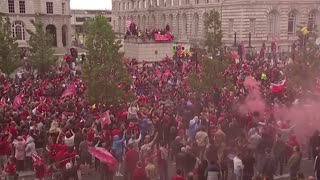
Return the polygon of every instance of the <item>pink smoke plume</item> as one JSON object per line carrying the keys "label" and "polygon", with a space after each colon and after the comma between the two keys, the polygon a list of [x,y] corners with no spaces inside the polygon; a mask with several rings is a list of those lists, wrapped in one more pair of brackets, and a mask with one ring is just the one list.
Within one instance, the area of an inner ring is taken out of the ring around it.
{"label": "pink smoke plume", "polygon": [[295,126],[294,130],[293,130],[299,142],[304,144],[308,142],[308,138],[314,133],[314,131],[320,128],[320,115],[319,111],[320,107],[320,102],[319,102],[308,100],[303,103],[299,103],[295,104],[288,108],[289,107],[275,107],[274,110],[274,114],[276,121],[289,121],[291,126]]}
{"label": "pink smoke plume", "polygon": [[243,103],[243,104],[240,105],[239,110],[242,114],[246,115],[249,113],[257,112],[262,113],[264,112],[266,108],[266,104],[261,95],[260,88],[260,83],[250,76],[247,76],[244,82],[244,87],[248,90],[248,94]]}

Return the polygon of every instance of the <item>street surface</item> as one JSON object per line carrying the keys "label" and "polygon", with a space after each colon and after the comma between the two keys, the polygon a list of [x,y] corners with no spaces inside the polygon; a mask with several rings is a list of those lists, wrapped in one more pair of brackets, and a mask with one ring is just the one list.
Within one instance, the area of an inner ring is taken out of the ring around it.
{"label": "street surface", "polygon": [[[304,174],[306,179],[309,176],[313,175],[313,161],[311,160],[303,159],[301,165],[301,170]],[[100,180],[99,173],[95,172],[93,172],[89,175],[84,175],[82,178],[82,180]],[[273,179],[282,180],[288,180],[290,179],[289,176],[287,169],[285,167],[285,171],[284,175],[280,176],[277,176]],[[174,163],[170,163],[169,168],[169,179],[171,179],[171,177],[175,175],[175,165]],[[28,177],[24,178],[20,178],[18,179],[25,180],[34,180],[34,177]],[[229,180],[232,180],[232,170],[229,170]],[[114,180],[123,180],[123,177],[115,177]]]}

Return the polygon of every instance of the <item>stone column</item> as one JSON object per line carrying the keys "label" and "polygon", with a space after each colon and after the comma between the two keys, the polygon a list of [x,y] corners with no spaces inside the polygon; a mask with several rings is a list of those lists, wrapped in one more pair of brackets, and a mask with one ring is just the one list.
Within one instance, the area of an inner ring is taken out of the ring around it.
{"label": "stone column", "polygon": [[62,25],[60,24],[56,24],[56,34],[57,44],[57,48],[63,48],[62,39]]}

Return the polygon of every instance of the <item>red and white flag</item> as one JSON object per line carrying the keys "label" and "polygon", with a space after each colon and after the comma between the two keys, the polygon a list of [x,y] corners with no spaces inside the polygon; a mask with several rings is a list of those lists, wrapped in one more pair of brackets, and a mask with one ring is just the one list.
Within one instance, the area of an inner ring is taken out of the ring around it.
{"label": "red and white flag", "polygon": [[286,81],[286,79],[283,80],[279,83],[278,84],[272,83],[271,84],[271,88],[272,92],[276,93],[280,92],[284,89]]}
{"label": "red and white flag", "polygon": [[44,163],[44,159],[37,155],[38,154],[32,153],[31,154],[31,155],[34,165],[39,165]]}
{"label": "red and white flag", "polygon": [[162,75],[161,71],[157,68],[155,70],[155,74],[159,79]]}
{"label": "red and white flag", "polygon": [[0,101],[0,106],[2,106],[6,104],[5,98],[3,96]]}
{"label": "red and white flag", "polygon": [[100,117],[100,121],[102,129],[106,124],[109,124],[107,125],[111,124],[110,113],[109,115],[109,110],[107,110],[107,111],[101,114]]}
{"label": "red and white flag", "polygon": [[23,94],[21,90],[20,92],[15,98],[13,102],[13,106],[16,107],[20,106],[22,104],[22,100]]}
{"label": "red and white flag", "polygon": [[70,83],[64,91],[61,97],[62,98],[66,96],[71,96],[76,95],[76,84],[77,83],[74,82]]}
{"label": "red and white flag", "polygon": [[233,60],[238,58],[238,54],[231,50],[229,50],[229,54],[230,54]]}
{"label": "red and white flag", "polygon": [[132,22],[131,20],[126,20],[126,25],[125,23],[127,29],[128,28],[129,28]]}

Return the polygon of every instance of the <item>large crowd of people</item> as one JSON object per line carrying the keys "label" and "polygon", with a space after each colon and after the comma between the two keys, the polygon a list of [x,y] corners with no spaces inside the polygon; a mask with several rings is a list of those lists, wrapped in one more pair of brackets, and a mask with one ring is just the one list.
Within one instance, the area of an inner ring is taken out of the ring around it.
{"label": "large crowd of people", "polygon": [[[233,80],[234,88],[212,88],[212,92],[198,96],[188,87],[187,75],[195,69],[197,63],[187,58],[166,58],[161,62],[149,64],[128,63],[128,71],[133,80],[132,85],[127,90],[136,95],[136,101],[132,102],[121,101],[117,104],[99,103],[89,104],[84,95],[86,88],[81,79],[81,71],[74,69],[74,63],[65,64],[43,75],[36,75],[26,70],[13,76],[1,75],[0,98],[0,121],[1,125],[0,142],[0,165],[3,173],[7,179],[16,179],[19,172],[30,170],[35,171],[36,178],[41,180],[50,175],[54,179],[80,179],[90,173],[99,172],[101,180],[110,180],[117,176],[127,180],[194,180],[226,180],[232,178],[238,180],[260,179],[271,180],[277,175],[282,175],[287,168],[291,179],[304,179],[300,167],[302,156],[303,143],[297,140],[293,126],[288,119],[276,119],[272,113],[273,103],[284,104],[292,101],[291,97],[286,95],[285,89],[279,92],[272,92],[269,85],[284,80],[283,70],[286,64],[277,59],[266,59],[261,54],[249,60],[234,61],[223,74]],[[245,85],[246,77],[252,77],[261,83],[261,93],[268,106],[265,112],[249,112],[245,115],[237,110],[234,105],[244,99],[249,92]],[[315,179],[320,177],[319,153],[320,137],[317,130],[307,145],[315,161]],[[90,153],[89,147],[101,147],[109,151],[117,161],[117,167],[113,168]],[[101,114],[109,110],[110,123],[101,125]],[[73,84],[76,88],[75,94],[64,95],[64,90]],[[173,177],[169,177],[170,167],[175,167],[176,173]]]}

